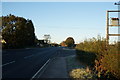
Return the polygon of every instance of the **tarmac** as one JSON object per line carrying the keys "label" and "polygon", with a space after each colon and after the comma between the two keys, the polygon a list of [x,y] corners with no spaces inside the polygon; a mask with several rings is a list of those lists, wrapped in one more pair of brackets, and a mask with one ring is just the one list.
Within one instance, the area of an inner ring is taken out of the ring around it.
{"label": "tarmac", "polygon": [[52,59],[47,66],[47,67],[43,73],[38,77],[40,78],[69,78],[68,75],[66,65],[65,57],[58,57],[53,59]]}
{"label": "tarmac", "polygon": [[68,56],[75,55],[75,50],[69,49],[64,49],[64,48],[60,51],[59,51],[57,55],[53,58],[48,61],[48,63],[46,63],[46,64],[41,70],[35,77],[37,80],[46,79],[61,79],[61,78],[65,79],[69,79],[69,74],[68,76],[67,68],[66,57]]}

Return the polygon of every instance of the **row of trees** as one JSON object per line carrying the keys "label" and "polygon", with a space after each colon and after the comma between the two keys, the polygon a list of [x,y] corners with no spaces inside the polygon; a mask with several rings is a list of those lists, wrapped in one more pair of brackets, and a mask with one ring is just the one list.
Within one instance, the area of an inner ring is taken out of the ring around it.
{"label": "row of trees", "polygon": [[[35,45],[38,43],[39,43],[39,41],[36,37],[34,32],[35,30],[34,31],[34,26],[31,20],[27,19],[26,19],[22,17],[15,16],[10,14],[10,15],[0,17],[0,32],[2,32],[1,38],[2,38],[1,42],[3,43],[2,46],[4,48],[22,48]],[[68,37],[64,42],[65,46],[72,47],[74,47],[74,43],[75,43],[73,38],[72,37]],[[49,38],[50,40],[50,35],[44,35],[45,40],[46,42],[44,43],[48,43],[50,42]]]}
{"label": "row of trees", "polygon": [[18,17],[10,14],[10,15],[0,17],[2,18],[2,25],[0,27],[2,34],[2,39],[6,42],[3,44],[3,48],[18,48],[30,46],[34,45],[35,41],[34,25],[33,24],[31,20],[23,18],[24,17]]}

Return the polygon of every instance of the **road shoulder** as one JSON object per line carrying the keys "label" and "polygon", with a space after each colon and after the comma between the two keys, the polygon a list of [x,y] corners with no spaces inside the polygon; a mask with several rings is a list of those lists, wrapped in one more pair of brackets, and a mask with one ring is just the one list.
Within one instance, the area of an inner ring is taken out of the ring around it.
{"label": "road shoulder", "polygon": [[64,57],[55,57],[57,58],[53,58],[49,63],[47,66],[47,67],[44,71],[39,77],[40,78],[68,78],[68,76],[66,66],[66,58]]}

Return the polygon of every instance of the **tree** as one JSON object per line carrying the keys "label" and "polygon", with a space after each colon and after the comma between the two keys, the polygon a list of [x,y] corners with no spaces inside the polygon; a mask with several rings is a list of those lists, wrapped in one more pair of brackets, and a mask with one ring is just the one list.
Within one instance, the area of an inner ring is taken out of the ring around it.
{"label": "tree", "polygon": [[21,17],[17,17],[13,15],[9,14],[11,15],[3,16],[2,17],[2,27],[1,25],[2,31],[2,37],[6,42],[6,47],[9,48],[20,48],[28,46],[32,46],[34,43],[35,39],[34,26],[31,20],[27,19],[27,21],[25,18]]}
{"label": "tree", "polygon": [[65,42],[66,41],[62,41],[60,44],[61,46],[66,47],[67,46]]}
{"label": "tree", "polygon": [[72,37],[68,37],[65,42],[68,47],[74,47],[74,43],[75,43],[73,38]]}

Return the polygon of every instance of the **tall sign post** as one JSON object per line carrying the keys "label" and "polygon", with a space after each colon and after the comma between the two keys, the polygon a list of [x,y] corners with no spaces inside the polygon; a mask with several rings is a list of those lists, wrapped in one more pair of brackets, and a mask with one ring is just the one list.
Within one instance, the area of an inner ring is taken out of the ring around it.
{"label": "tall sign post", "polygon": [[110,34],[109,32],[109,28],[112,27],[120,27],[119,20],[120,18],[116,17],[118,18],[110,18],[110,15],[108,14],[113,13],[119,13],[120,11],[120,10],[109,10],[108,12],[107,10],[106,18],[107,16],[106,25],[106,35],[107,45],[109,45],[109,37],[112,36],[120,36],[119,32],[118,34]]}

